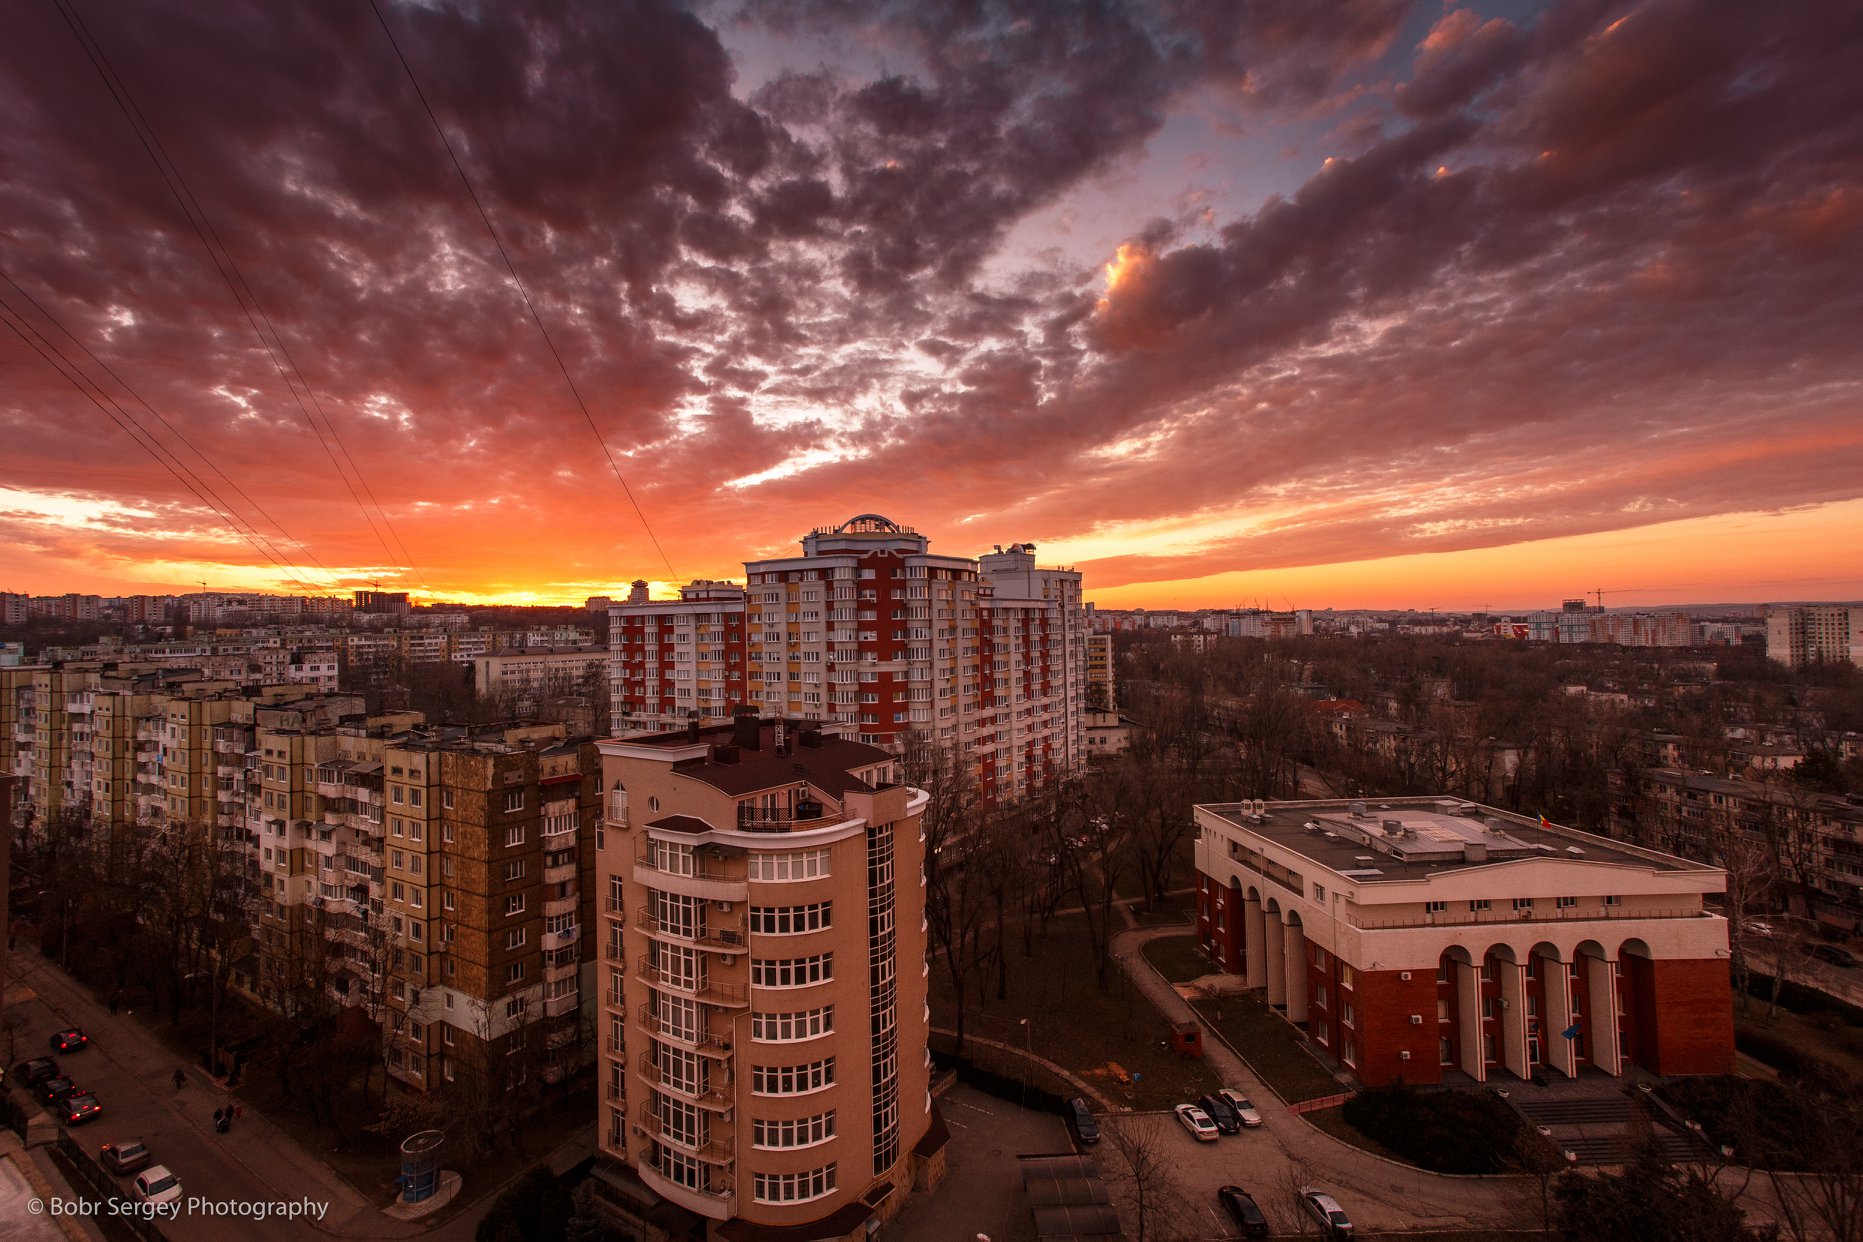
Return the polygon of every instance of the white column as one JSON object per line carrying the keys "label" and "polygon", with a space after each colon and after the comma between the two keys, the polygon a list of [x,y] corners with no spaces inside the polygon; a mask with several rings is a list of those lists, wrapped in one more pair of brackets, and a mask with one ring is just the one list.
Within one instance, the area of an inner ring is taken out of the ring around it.
{"label": "white column", "polygon": [[1266,919],[1265,951],[1266,961],[1266,1001],[1273,1006],[1282,1006],[1286,999],[1286,981],[1285,930],[1277,914]]}
{"label": "white column", "polygon": [[1527,1013],[1524,964],[1497,961],[1495,965],[1500,982],[1500,1059],[1503,1066],[1518,1077],[1525,1079],[1531,1075],[1527,1055]]}
{"label": "white column", "polygon": [[1543,1061],[1570,1077],[1576,1077],[1576,1066],[1573,1051],[1573,1041],[1564,1038],[1562,1033],[1571,1025],[1570,981],[1566,963],[1550,957],[1541,957],[1539,967],[1544,988],[1546,1011],[1542,1019],[1541,1043]]}
{"label": "white column", "polygon": [[1308,1015],[1308,964],[1306,958],[1306,942],[1302,926],[1289,924],[1284,930],[1286,1016],[1290,1022],[1306,1023]]}
{"label": "white column", "polygon": [[1250,896],[1244,900],[1244,927],[1245,985],[1250,989],[1266,987],[1268,975],[1266,935],[1266,914],[1258,897]]}
{"label": "white column", "polygon": [[1461,1068],[1477,1081],[1485,1081],[1487,1076],[1484,1053],[1480,970],[1477,964],[1454,961],[1453,968],[1457,999]]}
{"label": "white column", "polygon": [[1621,1018],[1618,1002],[1614,958],[1587,958],[1587,1001],[1586,1028],[1592,1064],[1612,1075],[1620,1075],[1623,1069],[1619,1031]]}

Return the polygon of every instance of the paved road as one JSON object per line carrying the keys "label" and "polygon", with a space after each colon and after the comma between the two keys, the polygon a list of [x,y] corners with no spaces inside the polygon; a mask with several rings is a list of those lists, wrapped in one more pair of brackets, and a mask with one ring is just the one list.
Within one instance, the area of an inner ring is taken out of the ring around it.
{"label": "paved road", "polygon": [[931,1193],[914,1196],[898,1217],[884,1225],[880,1235],[888,1242],[968,1242],[983,1233],[995,1242],[1031,1242],[1035,1237],[1033,1218],[1015,1156],[1073,1151],[1072,1145],[1058,1115],[1022,1108],[957,1083],[938,1102],[952,1137],[947,1149],[948,1170],[945,1180]]}
{"label": "paved road", "polygon": [[[1182,1228],[1199,1227],[1190,1237],[1233,1237],[1215,1211],[1215,1189],[1224,1183],[1238,1183],[1251,1190],[1278,1230],[1299,1231],[1291,1190],[1303,1181],[1317,1184],[1335,1194],[1360,1229],[1394,1230],[1516,1226],[1538,1223],[1526,1218],[1520,1178],[1449,1178],[1381,1160],[1328,1135],[1296,1116],[1213,1032],[1204,1040],[1205,1058],[1224,1083],[1247,1094],[1265,1120],[1260,1129],[1199,1144],[1167,1113],[1113,1118],[1115,1126],[1156,1127],[1170,1157],[1174,1215]],[[1113,947],[1134,983],[1173,1021],[1201,1021],[1183,997],[1150,966],[1138,949],[1150,938],[1184,935],[1187,928],[1180,925],[1127,930],[1114,936]],[[1110,1176],[1117,1170],[1117,1160],[1101,1161]]]}
{"label": "paved road", "polygon": [[[128,1017],[113,1017],[77,983],[24,948],[14,952],[10,1013],[19,1024],[20,1056],[40,1055],[53,1031],[75,1023],[93,1036],[90,1048],[58,1059],[80,1085],[94,1090],[106,1110],[100,1119],[70,1131],[79,1142],[95,1145],[137,1136],[147,1142],[157,1163],[165,1164],[179,1176],[187,1199],[199,1199],[194,1210],[162,1226],[176,1242],[218,1242],[231,1236],[260,1236],[293,1242],[338,1233],[351,1237],[400,1238],[424,1232],[421,1225],[385,1218],[355,1190],[286,1135],[250,1110],[226,1136],[214,1133],[212,1113],[231,1099],[198,1069],[192,1069],[180,1090],[171,1082],[177,1059],[153,1036]],[[327,1205],[321,1224],[272,1218],[257,1226],[252,1219],[217,1215],[209,1205],[293,1202]]]}

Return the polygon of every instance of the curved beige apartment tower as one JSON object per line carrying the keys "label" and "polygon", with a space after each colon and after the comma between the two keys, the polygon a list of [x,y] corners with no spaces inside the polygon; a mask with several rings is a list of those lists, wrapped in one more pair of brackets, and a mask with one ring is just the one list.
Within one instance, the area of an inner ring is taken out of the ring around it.
{"label": "curved beige apartment tower", "polygon": [[839,725],[766,719],[742,709],[730,724],[600,742],[606,803],[596,857],[602,960],[601,1188],[604,1202],[653,1236],[769,1241],[860,1237],[941,1171],[944,1131],[929,1096],[922,820],[927,794],[898,783],[895,756],[845,737]]}

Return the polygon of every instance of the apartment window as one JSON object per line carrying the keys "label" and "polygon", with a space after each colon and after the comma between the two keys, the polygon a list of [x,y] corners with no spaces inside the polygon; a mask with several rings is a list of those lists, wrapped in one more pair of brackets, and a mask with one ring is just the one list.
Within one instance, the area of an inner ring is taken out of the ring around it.
{"label": "apartment window", "polygon": [[654,1040],[652,1047],[653,1063],[660,1072],[663,1081],[670,1089],[696,1094],[706,1088],[703,1064],[697,1053]]}
{"label": "apartment window", "polygon": [[1486,912],[1490,910],[1491,903],[1489,899],[1473,899],[1468,902],[1468,907],[1471,913],[1475,913]]}
{"label": "apartment window", "polygon": [[695,990],[702,982],[701,955],[697,949],[687,946],[667,944],[656,941],[649,944],[649,959],[659,974],[659,981],[669,986],[689,990]]}
{"label": "apartment window", "polygon": [[1447,1037],[1439,1037],[1439,1064],[1443,1066],[1449,1066],[1454,1064],[1453,1041]]}
{"label": "apartment window", "polygon": [[[650,864],[656,869],[670,874],[691,876],[695,871],[695,862],[691,845],[651,838],[648,847]],[[752,855],[753,863],[756,856]]]}
{"label": "apartment window", "polygon": [[505,974],[505,983],[514,984],[521,982],[525,976],[525,964],[522,960],[508,965]]}
{"label": "apartment window", "polygon": [[1342,1002],[1340,1009],[1340,1016],[1342,1023],[1347,1026],[1355,1026],[1355,1008],[1350,999]]}
{"label": "apartment window", "polygon": [[505,937],[505,950],[513,950],[523,947],[527,940],[527,928],[519,927],[507,931]]}
{"label": "apartment window", "polygon": [[413,909],[422,909],[424,905],[423,889],[416,887],[411,887],[408,892],[408,904]]}
{"label": "apartment window", "polygon": [[776,1150],[810,1147],[835,1138],[835,1112],[831,1110],[815,1116],[791,1120],[753,1120],[753,1146],[761,1149]]}
{"label": "apartment window", "polygon": [[450,890],[443,890],[442,897],[442,910],[449,912],[454,910],[456,906],[456,901],[455,894]]}
{"label": "apartment window", "polygon": [[831,902],[820,902],[802,906],[774,907],[751,906],[749,914],[749,930],[754,933],[769,935],[797,934],[822,930],[831,926]]}
{"label": "apartment window", "polygon": [[1446,900],[1426,901],[1425,906],[1425,914],[1432,915],[1441,914],[1446,912],[1448,904]]}
{"label": "apartment window", "polygon": [[1341,987],[1350,988],[1355,986],[1356,971],[1349,963],[1339,962],[1339,980]]}
{"label": "apartment window", "polygon": [[523,878],[526,872],[526,865],[525,860],[520,859],[505,863],[503,869],[503,877],[506,882],[512,882]]}
{"label": "apartment window", "polygon": [[699,1002],[694,999],[655,992],[653,1002],[653,1011],[659,1023],[661,1033],[671,1038],[694,1042],[703,1036],[703,1017]]}
{"label": "apartment window", "polygon": [[410,806],[415,807],[421,807],[423,804],[423,791],[417,787],[410,787],[408,791],[408,801]]}
{"label": "apartment window", "polygon": [[455,843],[456,838],[455,829],[455,825],[450,821],[444,821],[442,825],[442,839],[443,843],[450,844]]}
{"label": "apartment window", "polygon": [[1529,897],[1514,898],[1512,902],[1512,907],[1516,912],[1531,911],[1534,907],[1536,899]]}
{"label": "apartment window", "polygon": [[797,1066],[752,1066],[752,1091],[754,1095],[773,1096],[804,1094],[832,1087],[835,1081],[835,1065],[833,1057]]}
{"label": "apartment window", "polygon": [[833,1033],[833,1006],[825,1006],[793,1013],[752,1013],[752,1039],[759,1042],[798,1042]]}
{"label": "apartment window", "polygon": [[403,869],[405,866],[404,853],[400,849],[390,850],[391,867],[395,869]]}
{"label": "apartment window", "polygon": [[390,788],[390,800],[393,805],[404,805],[406,800],[403,786],[395,785]]}
{"label": "apartment window", "polygon": [[1620,897],[1616,895],[1606,895],[1602,897],[1602,904],[1606,907],[1614,907],[1619,905],[1621,901]]}
{"label": "apartment window", "polygon": [[442,791],[442,808],[448,810],[455,809],[455,791],[449,788]]}
{"label": "apartment window", "polygon": [[831,874],[830,851],[826,848],[780,853],[752,853],[748,859],[748,878],[754,881],[778,882],[802,880],[825,877]]}
{"label": "apartment window", "polygon": [[[521,846],[525,839],[525,826],[521,824],[507,826],[504,831],[504,846],[509,847]],[[521,790],[518,794],[521,798]]]}
{"label": "apartment window", "polygon": [[506,814],[523,810],[525,805],[525,791],[521,789],[505,791],[503,802],[503,809]]}
{"label": "apartment window", "polygon": [[525,909],[525,894],[519,893],[506,896],[504,914],[508,917],[523,913]]}
{"label": "apartment window", "polygon": [[1574,908],[1577,904],[1577,898],[1574,896],[1560,896],[1555,899],[1556,908],[1561,909],[1569,909]]}
{"label": "apartment window", "polygon": [[[525,1013],[527,1006],[527,999],[521,995],[507,998],[505,1012],[507,1019],[520,1017]],[[522,963],[516,963],[507,970],[507,982],[513,982],[522,978]]]}

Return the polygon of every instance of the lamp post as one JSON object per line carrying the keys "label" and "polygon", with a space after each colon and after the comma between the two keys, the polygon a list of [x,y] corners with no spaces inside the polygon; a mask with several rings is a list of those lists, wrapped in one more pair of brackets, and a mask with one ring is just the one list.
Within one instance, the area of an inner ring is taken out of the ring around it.
{"label": "lamp post", "polygon": [[1025,1072],[1022,1076],[1022,1107],[1027,1108],[1028,1083],[1027,1079],[1032,1069],[1033,1056],[1032,1049],[1032,1024],[1028,1017],[1019,1019],[1019,1025],[1024,1029],[1026,1058],[1029,1063],[1025,1068]]}

